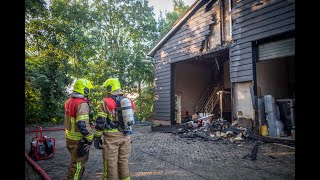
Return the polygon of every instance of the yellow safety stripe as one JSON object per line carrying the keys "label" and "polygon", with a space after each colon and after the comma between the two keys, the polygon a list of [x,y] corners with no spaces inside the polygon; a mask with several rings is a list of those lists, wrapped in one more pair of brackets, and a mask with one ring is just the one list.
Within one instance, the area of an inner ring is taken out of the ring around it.
{"label": "yellow safety stripe", "polygon": [[83,136],[80,132],[76,132],[68,131],[66,128],[66,136],[68,139],[75,140],[81,140]]}
{"label": "yellow safety stripe", "polygon": [[114,129],[106,130],[105,128],[104,133],[109,132],[119,132],[119,130],[118,129]]}
{"label": "yellow safety stripe", "polygon": [[77,162],[76,167],[76,171],[74,176],[74,180],[78,180],[79,178],[79,176],[81,168],[81,162]]}
{"label": "yellow safety stripe", "polygon": [[103,132],[103,131],[96,130],[95,134],[93,135],[96,137],[101,137]]}
{"label": "yellow safety stripe", "polygon": [[84,120],[89,119],[89,115],[80,115],[82,116],[78,116],[76,119],[76,123],[77,122],[81,120]]}
{"label": "yellow safety stripe", "polygon": [[105,117],[107,117],[107,114],[103,112],[98,112],[98,116]]}
{"label": "yellow safety stripe", "polygon": [[86,140],[91,141],[93,140],[93,136],[95,135],[92,134],[90,134],[86,136],[85,137]]}
{"label": "yellow safety stripe", "polygon": [[104,180],[107,180],[107,160],[104,160]]}
{"label": "yellow safety stripe", "polygon": [[112,114],[108,115],[108,117],[112,122],[114,120],[113,116],[111,115]]}
{"label": "yellow safety stripe", "polygon": [[124,179],[122,180],[130,180],[130,176]]}
{"label": "yellow safety stripe", "polygon": [[75,130],[75,120],[72,116],[71,118],[71,132],[74,132]]}

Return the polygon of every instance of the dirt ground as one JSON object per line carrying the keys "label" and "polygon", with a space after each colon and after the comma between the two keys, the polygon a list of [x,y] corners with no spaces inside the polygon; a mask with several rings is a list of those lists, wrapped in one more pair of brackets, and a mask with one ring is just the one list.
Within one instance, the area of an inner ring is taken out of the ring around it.
{"label": "dirt ground", "polygon": [[[181,138],[171,133],[152,132],[149,124],[141,123],[133,126],[134,132],[132,136],[132,150],[129,161],[131,179],[150,179],[148,180],[161,179],[183,180],[190,179],[194,180],[203,179],[295,179],[295,149],[274,144],[260,144],[258,150],[256,161],[242,158],[247,154],[251,152],[254,142],[246,141],[234,143],[223,141],[206,141],[196,138]],[[66,179],[66,175],[69,164],[70,155],[65,146],[65,132],[63,131],[45,131],[43,134],[56,139],[56,154],[52,159],[39,161],[36,162],[43,168],[52,179]],[[103,168],[101,152],[92,146],[90,150],[89,160],[87,164],[83,179],[103,179]],[[27,163],[25,171],[26,179],[35,179],[39,178]],[[25,148],[29,152],[31,138],[35,136],[35,133],[25,133]]]}

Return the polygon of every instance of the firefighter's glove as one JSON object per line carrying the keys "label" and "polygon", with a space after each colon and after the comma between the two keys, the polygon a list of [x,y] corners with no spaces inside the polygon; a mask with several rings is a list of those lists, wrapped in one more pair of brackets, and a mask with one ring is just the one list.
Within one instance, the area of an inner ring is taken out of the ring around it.
{"label": "firefighter's glove", "polygon": [[79,144],[77,151],[79,157],[82,157],[86,155],[89,149],[88,148],[88,144],[85,143],[87,142],[83,139],[82,139]]}
{"label": "firefighter's glove", "polygon": [[96,149],[103,149],[102,145],[103,143],[101,138],[99,137],[94,137],[94,145]]}
{"label": "firefighter's glove", "polygon": [[90,145],[88,144],[84,144],[84,149],[87,153],[89,151],[90,147]]}

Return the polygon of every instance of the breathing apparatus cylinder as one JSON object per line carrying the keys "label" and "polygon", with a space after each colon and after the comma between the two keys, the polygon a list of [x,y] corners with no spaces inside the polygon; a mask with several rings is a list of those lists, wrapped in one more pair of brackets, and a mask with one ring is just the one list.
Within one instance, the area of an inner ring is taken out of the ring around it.
{"label": "breathing apparatus cylinder", "polygon": [[128,98],[123,98],[120,102],[121,109],[122,111],[122,115],[124,127],[125,130],[130,130],[130,126],[134,124],[134,115],[132,107],[131,102]]}

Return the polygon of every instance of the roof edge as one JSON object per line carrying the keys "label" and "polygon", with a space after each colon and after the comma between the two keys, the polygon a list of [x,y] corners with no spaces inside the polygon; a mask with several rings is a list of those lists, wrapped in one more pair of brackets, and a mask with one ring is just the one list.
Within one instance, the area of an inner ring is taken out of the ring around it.
{"label": "roof edge", "polygon": [[195,8],[197,10],[199,8],[196,8],[203,0],[196,0],[190,7],[188,11],[178,20],[177,20],[175,24],[167,34],[150,50],[147,55],[153,57],[156,51],[157,50],[169,39],[172,34],[176,32],[177,29],[181,27],[184,23],[186,19],[188,19],[190,14],[194,12]]}

